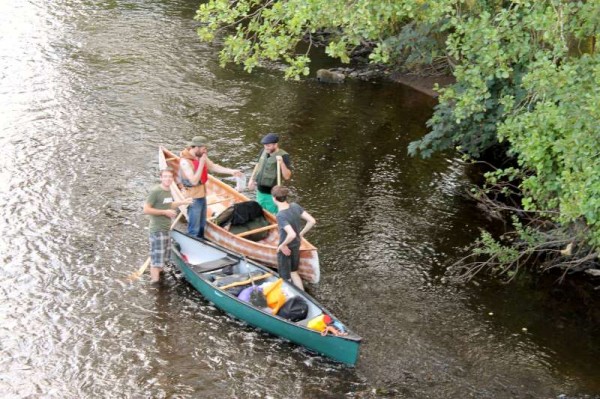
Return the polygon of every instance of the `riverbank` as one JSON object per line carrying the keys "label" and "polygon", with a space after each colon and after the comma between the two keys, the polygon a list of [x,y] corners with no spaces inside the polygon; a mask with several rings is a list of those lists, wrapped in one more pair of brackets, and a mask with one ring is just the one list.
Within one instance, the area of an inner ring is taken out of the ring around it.
{"label": "riverbank", "polygon": [[455,83],[455,78],[450,75],[423,76],[407,74],[393,73],[388,77],[393,81],[408,86],[416,90],[432,97],[437,98],[439,94],[434,89],[436,83],[440,87],[448,86]]}
{"label": "riverbank", "polygon": [[340,83],[347,79],[353,79],[369,81],[374,80],[387,80],[407,86],[432,97],[437,98],[439,93],[434,90],[436,84],[442,87],[448,86],[455,83],[455,78],[451,75],[423,75],[394,72],[389,71],[385,66],[365,64],[359,66],[349,67],[334,68],[327,70],[340,78],[332,79],[325,83]]}

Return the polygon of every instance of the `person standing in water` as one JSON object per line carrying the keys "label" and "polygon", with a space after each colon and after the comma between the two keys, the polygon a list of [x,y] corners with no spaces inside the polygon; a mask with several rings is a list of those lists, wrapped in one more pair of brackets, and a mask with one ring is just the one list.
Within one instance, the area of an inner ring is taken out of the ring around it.
{"label": "person standing in water", "polygon": [[170,228],[171,224],[171,220],[177,216],[176,208],[183,205],[188,205],[192,203],[192,199],[190,198],[179,201],[174,201],[170,188],[174,178],[172,169],[167,168],[160,171],[160,184],[152,188],[143,206],[143,213],[150,216],[149,231],[150,255],[150,265],[151,283],[157,283],[160,279],[160,273],[164,268],[166,262],[170,260],[171,247]]}

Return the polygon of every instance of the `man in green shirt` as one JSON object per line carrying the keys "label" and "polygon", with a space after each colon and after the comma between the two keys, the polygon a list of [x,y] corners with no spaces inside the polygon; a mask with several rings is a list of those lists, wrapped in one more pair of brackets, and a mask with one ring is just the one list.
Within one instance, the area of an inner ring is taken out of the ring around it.
{"label": "man in green shirt", "polygon": [[150,215],[149,232],[151,267],[150,271],[152,284],[160,281],[160,273],[164,267],[166,261],[170,259],[171,244],[170,233],[171,220],[177,216],[176,208],[182,205],[188,205],[192,202],[191,198],[185,199],[181,201],[174,201],[170,191],[170,185],[174,182],[173,170],[169,168],[160,171],[160,184],[152,188],[145,202],[143,209],[144,214]]}

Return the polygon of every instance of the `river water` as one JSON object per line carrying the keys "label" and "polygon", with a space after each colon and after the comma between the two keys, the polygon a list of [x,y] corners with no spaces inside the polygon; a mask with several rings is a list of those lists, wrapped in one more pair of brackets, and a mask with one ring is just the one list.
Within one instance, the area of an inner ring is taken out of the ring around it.
{"label": "river water", "polygon": [[[195,1],[100,1],[66,0],[46,1],[0,0],[0,260],[0,393],[3,398],[171,398],[221,397],[228,398],[398,397],[415,398],[524,398],[581,397],[600,394],[599,339],[584,319],[558,307],[526,283],[505,286],[490,282],[458,287],[444,283],[444,269],[463,255],[462,250],[487,223],[481,213],[460,195],[469,184],[463,167],[452,153],[424,161],[406,156],[406,145],[423,134],[435,101],[400,85],[354,82],[336,86],[319,85],[313,80],[286,83],[276,65],[249,75],[237,67],[218,67],[218,46],[200,43],[195,34]],[[151,287],[146,276],[132,285],[121,281],[147,258],[146,221],[140,210],[149,187],[157,182],[157,145],[179,151],[195,134],[208,136],[210,158],[224,166],[241,168],[249,175],[260,147],[259,140],[268,130],[281,133],[281,146],[292,154],[294,175],[291,185],[295,197],[319,222],[308,238],[320,249],[323,282],[310,288],[313,295],[365,339],[357,367],[348,368],[246,326],[215,309],[187,284],[168,276],[161,287]]]}

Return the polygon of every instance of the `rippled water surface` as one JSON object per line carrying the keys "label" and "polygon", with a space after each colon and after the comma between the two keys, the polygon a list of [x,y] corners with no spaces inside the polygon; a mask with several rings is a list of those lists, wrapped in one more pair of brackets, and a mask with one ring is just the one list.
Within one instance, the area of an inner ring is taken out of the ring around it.
{"label": "rippled water surface", "polygon": [[[451,156],[419,161],[406,156],[406,145],[424,133],[424,123],[431,114],[434,100],[397,85],[354,82],[338,86],[321,86],[312,80],[285,82],[276,67],[249,75],[235,67],[219,68],[216,45],[201,44],[196,37],[193,16],[198,3],[191,1],[0,1],[0,310],[0,392],[3,397],[95,398],[100,397],[242,397],[302,398],[325,397],[548,397],[600,393],[599,338],[568,317],[557,328],[543,297],[526,287],[489,285],[459,288],[446,285],[440,277],[485,224],[481,214],[460,195],[468,183],[462,165]],[[292,154],[295,172],[292,184],[295,198],[319,220],[309,239],[321,249],[322,283],[310,288],[314,296],[365,338],[358,367],[350,369],[248,327],[216,310],[188,285],[168,276],[163,286],[151,288],[146,277],[131,285],[121,279],[141,265],[147,255],[146,223],[140,209],[150,186],[156,182],[158,144],[177,151],[199,132],[209,137],[211,158],[221,164],[251,172],[261,136],[268,131],[281,132],[283,147]]]}

